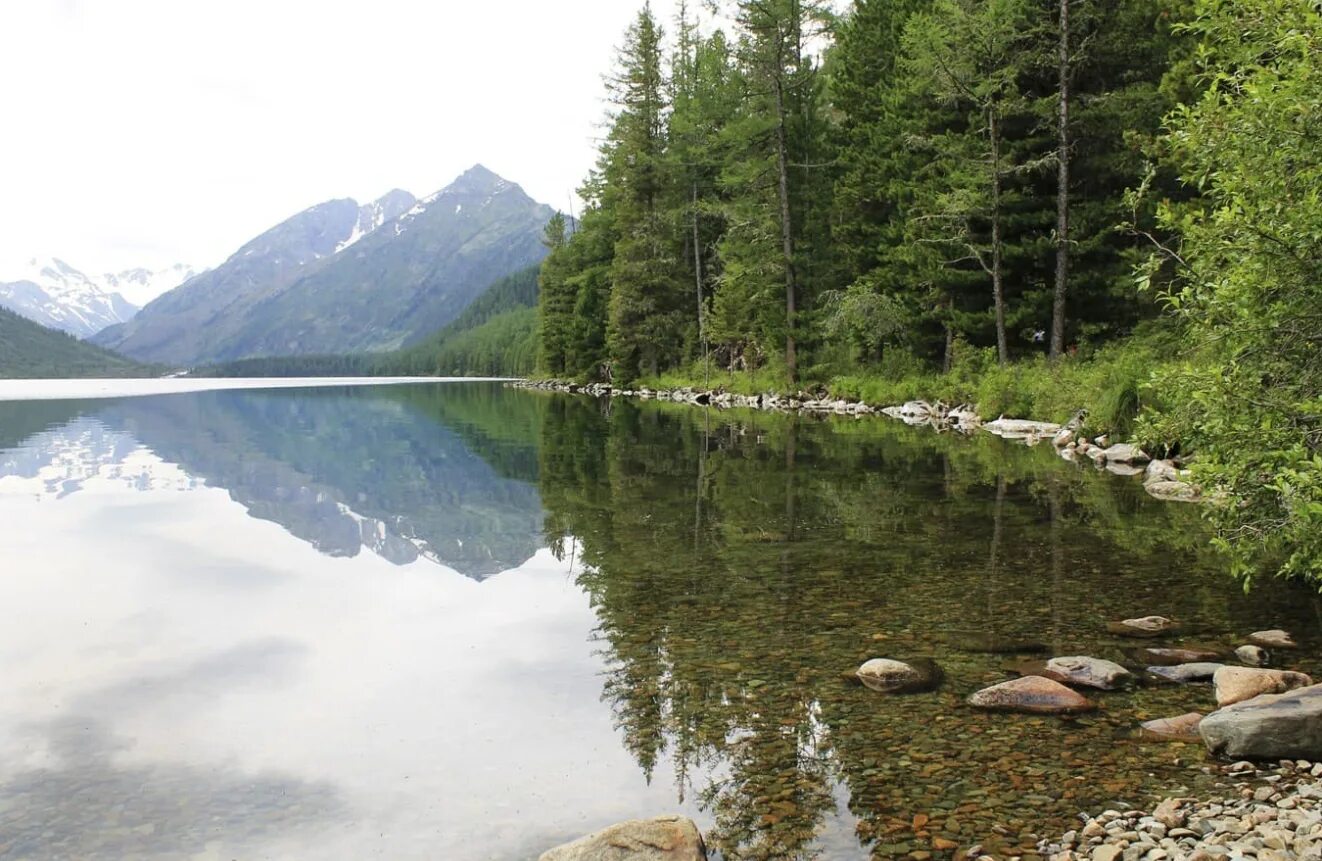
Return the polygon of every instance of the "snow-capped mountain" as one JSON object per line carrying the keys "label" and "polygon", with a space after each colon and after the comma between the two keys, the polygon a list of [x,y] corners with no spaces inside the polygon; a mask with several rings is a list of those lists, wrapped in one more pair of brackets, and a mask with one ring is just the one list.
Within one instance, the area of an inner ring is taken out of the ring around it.
{"label": "snow-capped mountain", "polygon": [[185,264],[178,263],[157,271],[139,267],[118,273],[106,273],[98,280],[107,292],[117,292],[132,305],[140,308],[166,292],[184,283],[204,271]]}
{"label": "snow-capped mountain", "polygon": [[84,339],[109,326],[129,320],[138,309],[117,292],[109,291],[100,283],[61,260],[52,258],[48,260],[30,260],[27,271],[15,280],[0,283],[0,304],[21,315],[48,327],[62,330]]}
{"label": "snow-capped mountain", "polygon": [[131,319],[143,305],[198,274],[194,267],[179,264],[158,270],[139,268],[96,276],[87,274],[58,258],[30,259],[25,269],[14,277],[0,278],[0,305],[45,326],[61,330],[82,338],[87,338],[105,328]]}

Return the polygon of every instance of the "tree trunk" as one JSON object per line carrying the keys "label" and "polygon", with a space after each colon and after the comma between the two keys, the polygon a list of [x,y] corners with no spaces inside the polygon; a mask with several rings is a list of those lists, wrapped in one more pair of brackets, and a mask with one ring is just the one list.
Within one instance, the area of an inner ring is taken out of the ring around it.
{"label": "tree trunk", "polygon": [[791,223],[788,175],[788,165],[783,82],[778,73],[775,83],[775,100],[777,115],[776,138],[778,173],[778,187],[781,222],[783,264],[785,272],[786,300],[786,350],[785,359],[790,384],[797,382],[797,365],[795,340],[796,286],[793,257],[794,251]]}
{"label": "tree trunk", "polygon": [[1008,348],[1006,331],[1003,283],[1001,209],[1000,139],[995,107],[988,112],[992,154],[992,274],[998,358],[999,364],[1004,365],[1008,363]]}
{"label": "tree trunk", "polygon": [[704,381],[704,388],[708,388],[709,351],[707,341],[703,295],[703,278],[698,210],[698,192],[696,180],[691,185],[692,195],[692,236],[699,336],[703,355]]}
{"label": "tree trunk", "polygon": [[948,373],[952,370],[954,346],[954,332],[953,327],[948,321],[945,325],[945,347],[943,365],[943,373]]}
{"label": "tree trunk", "polygon": [[1070,48],[1069,0],[1060,0],[1059,6],[1058,81],[1059,97],[1058,136],[1058,180],[1056,241],[1057,253],[1050,346],[1050,357],[1057,360],[1063,353],[1065,336],[1067,285],[1069,270],[1069,191],[1070,169],[1069,104]]}

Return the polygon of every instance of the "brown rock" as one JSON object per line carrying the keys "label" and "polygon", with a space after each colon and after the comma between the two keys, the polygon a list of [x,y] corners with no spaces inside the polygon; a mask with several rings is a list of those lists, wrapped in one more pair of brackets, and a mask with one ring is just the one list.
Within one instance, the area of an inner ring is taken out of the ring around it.
{"label": "brown rock", "polygon": [[1154,810],[1151,816],[1168,828],[1175,828],[1183,826],[1187,816],[1181,811],[1181,805],[1179,799],[1173,798],[1166,798]]}
{"label": "brown rock", "polygon": [[1249,636],[1249,642],[1254,645],[1266,648],[1285,649],[1295,649],[1299,647],[1288,632],[1278,629],[1255,632]]}
{"label": "brown rock", "polygon": [[677,815],[669,815],[643,820],[633,820],[613,825],[575,841],[551,849],[540,856],[540,861],[704,861],[707,857],[705,846],[699,830],[691,820]]}
{"label": "brown rock", "polygon": [[884,693],[903,693],[929,691],[940,685],[943,675],[938,665],[931,658],[922,658],[905,661],[883,658],[874,658],[864,663],[856,672],[857,679],[869,689]]}
{"label": "brown rock", "polygon": [[1096,704],[1060,683],[1044,677],[1029,675],[993,686],[974,693],[968,700],[970,705],[983,709],[1052,714],[1068,714],[1095,710]]}
{"label": "brown rock", "polygon": [[1213,678],[1217,703],[1221,707],[1245,701],[1264,694],[1281,694],[1298,688],[1310,686],[1314,683],[1309,676],[1296,672],[1258,668],[1226,666],[1216,672]]}
{"label": "brown rock", "polygon": [[1141,638],[1151,638],[1170,633],[1178,629],[1178,624],[1172,620],[1162,616],[1154,615],[1109,623],[1107,627],[1110,632],[1121,636]]}
{"label": "brown rock", "polygon": [[1201,740],[1198,728],[1203,718],[1203,714],[1192,712],[1180,716],[1149,721],[1141,723],[1141,736],[1156,741],[1195,742]]}
{"label": "brown rock", "polygon": [[1139,649],[1135,655],[1141,663],[1152,665],[1176,665],[1190,663],[1209,662],[1216,661],[1225,656],[1223,651],[1210,648],[1192,647],[1173,648],[1157,647]]}
{"label": "brown rock", "polygon": [[1112,690],[1125,684],[1132,680],[1132,674],[1122,666],[1111,661],[1085,656],[1055,657],[1046,662],[1042,675],[1065,684],[1088,687],[1104,690]]}

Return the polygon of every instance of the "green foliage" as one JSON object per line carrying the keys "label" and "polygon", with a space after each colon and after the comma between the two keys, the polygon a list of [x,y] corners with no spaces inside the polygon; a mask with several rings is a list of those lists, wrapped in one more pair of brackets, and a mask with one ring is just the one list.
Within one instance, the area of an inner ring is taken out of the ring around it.
{"label": "green foliage", "polygon": [[144,365],[56,330],[46,328],[0,307],[0,378],[133,377],[151,376],[159,373],[159,369]]}
{"label": "green foliage", "polygon": [[1241,574],[1269,566],[1322,584],[1322,9],[1296,0],[1203,0],[1190,30],[1201,38],[1197,60],[1207,87],[1199,99],[1175,111],[1167,143],[1185,181],[1204,195],[1193,204],[1162,203],[1157,225],[1182,239],[1166,252],[1179,265],[1179,279],[1166,299],[1188,323],[1194,348],[1188,358],[1162,376],[1163,387],[1184,393],[1178,408],[1150,422],[1148,433],[1180,438],[1198,450],[1197,473],[1203,482],[1219,487],[1229,502],[1213,509],[1222,544],[1234,553]]}

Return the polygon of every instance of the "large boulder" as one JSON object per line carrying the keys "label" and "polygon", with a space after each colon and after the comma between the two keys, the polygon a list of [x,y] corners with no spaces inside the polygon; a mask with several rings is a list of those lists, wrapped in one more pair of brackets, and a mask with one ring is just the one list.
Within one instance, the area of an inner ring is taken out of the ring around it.
{"label": "large boulder", "polygon": [[648,819],[623,822],[549,850],[540,856],[540,861],[704,861],[707,857],[705,845],[697,826],[689,819],[675,814]]}
{"label": "large boulder", "polygon": [[856,672],[857,679],[868,689],[884,693],[906,693],[930,691],[939,685],[943,675],[939,666],[931,658],[921,658],[904,661],[882,658],[874,658],[864,663]]}
{"label": "large boulder", "polygon": [[1151,638],[1161,636],[1178,630],[1179,624],[1168,618],[1161,616],[1154,615],[1129,619],[1117,622],[1108,623],[1107,628],[1109,632],[1122,636],[1140,638]]}
{"label": "large boulder", "polygon": [[1196,712],[1192,712],[1180,716],[1148,721],[1141,724],[1141,737],[1156,741],[1195,742],[1200,740],[1199,727],[1204,715]]}
{"label": "large boulder", "polygon": [[1107,660],[1084,656],[1054,657],[1045,663],[1042,675],[1048,678],[1068,685],[1081,686],[1105,690],[1112,690],[1132,681],[1132,674],[1122,666]]}
{"label": "large boulder", "polygon": [[1154,480],[1145,482],[1144,488],[1147,493],[1155,498],[1163,501],[1194,502],[1200,502],[1202,498],[1201,493],[1196,486],[1185,481],[1171,480]]}
{"label": "large boulder", "polygon": [[1265,694],[1281,694],[1295,689],[1313,685],[1313,679],[1302,673],[1280,670],[1231,666],[1225,666],[1214,673],[1213,680],[1217,705],[1222,707],[1246,701]]}
{"label": "large boulder", "polygon": [[1015,679],[978,691],[968,698],[969,704],[980,709],[1048,714],[1069,714],[1090,711],[1097,707],[1094,703],[1063,684],[1041,676],[1030,675]]}
{"label": "large boulder", "polygon": [[1058,424],[1028,420],[1010,419],[1002,417],[990,422],[986,422],[981,426],[984,430],[1007,439],[1044,438],[1051,438],[1062,428]]}
{"label": "large boulder", "polygon": [[1165,680],[1183,684],[1210,680],[1225,665],[1209,662],[1196,662],[1174,665],[1163,665],[1149,666],[1146,671],[1151,675]]}
{"label": "large boulder", "polygon": [[1205,718],[1198,729],[1211,752],[1237,759],[1305,759],[1316,760],[1322,758],[1322,685],[1315,685],[1280,694],[1266,695],[1220,709]]}
{"label": "large boulder", "polygon": [[1179,470],[1171,461],[1158,459],[1150,461],[1145,468],[1145,483],[1162,481],[1179,482],[1181,477]]}

